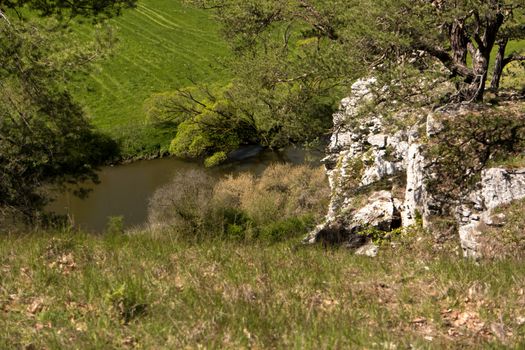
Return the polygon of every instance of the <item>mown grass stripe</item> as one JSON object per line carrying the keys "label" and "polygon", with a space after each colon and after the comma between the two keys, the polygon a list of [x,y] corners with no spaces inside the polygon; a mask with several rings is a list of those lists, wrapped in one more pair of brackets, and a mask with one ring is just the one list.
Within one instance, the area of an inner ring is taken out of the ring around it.
{"label": "mown grass stripe", "polygon": [[[220,69],[220,59],[229,55],[228,45],[220,38],[218,24],[214,22],[208,12],[187,7],[177,0],[141,0],[136,10],[125,11],[122,16],[111,21],[116,30],[118,42],[111,57],[97,65],[95,70],[85,78],[81,77],[73,84],[76,98],[85,105],[94,125],[102,131],[126,141],[123,151],[125,157],[141,156],[136,151],[142,149],[153,150],[159,142],[156,138],[157,133],[146,124],[146,117],[143,107],[143,102],[153,94],[187,86],[193,81],[211,83],[228,81],[228,73]],[[75,28],[76,34],[86,43],[93,36],[90,27],[81,25]]]}

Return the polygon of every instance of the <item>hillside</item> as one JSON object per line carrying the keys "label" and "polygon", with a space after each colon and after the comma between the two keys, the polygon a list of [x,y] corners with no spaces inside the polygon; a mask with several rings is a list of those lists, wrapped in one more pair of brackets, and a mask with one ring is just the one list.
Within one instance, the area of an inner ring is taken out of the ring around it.
{"label": "hillside", "polygon": [[[228,73],[221,64],[221,60],[229,56],[228,45],[220,36],[218,23],[213,20],[211,12],[188,7],[179,0],[141,0],[135,10],[125,11],[122,16],[111,21],[116,31],[118,42],[112,57],[99,63],[86,79],[81,79],[75,83],[75,95],[85,107],[94,125],[102,131],[121,142],[123,158],[151,157],[165,151],[174,134],[174,129],[161,129],[148,125],[143,107],[144,101],[153,94],[193,85],[194,82],[214,82],[228,80]],[[510,73],[504,77],[502,87],[517,86],[522,75],[511,64]],[[508,51],[524,51],[525,41],[509,43]],[[83,36],[88,39],[88,27],[82,27],[79,32]]]}
{"label": "hillside", "polygon": [[131,235],[91,236],[69,232],[65,234],[34,235],[18,237],[0,237],[2,287],[0,291],[0,348],[54,349],[75,348],[105,349],[250,348],[335,349],[339,348],[376,349],[523,348],[525,304],[523,285],[525,274],[522,261],[483,262],[479,264],[449,253],[449,249],[432,250],[430,244],[409,240],[387,248],[376,260],[352,255],[345,249],[324,249],[320,247],[297,247],[297,238],[275,245],[212,241],[190,244],[169,233],[152,237],[148,232]]}
{"label": "hillside", "polygon": [[[123,157],[144,156],[156,153],[159,148],[164,148],[173,136],[171,131],[162,132],[146,124],[143,103],[153,93],[166,91],[191,85],[190,79],[195,82],[212,82],[224,80],[227,76],[220,66],[220,60],[228,55],[227,45],[220,38],[218,25],[211,19],[211,14],[205,11],[185,7],[180,0],[141,0],[135,10],[125,11],[122,16],[111,21],[119,41],[112,57],[98,64],[88,78],[76,82],[75,95],[85,105],[89,115],[96,127],[121,141]],[[88,27],[79,30],[87,37]]]}

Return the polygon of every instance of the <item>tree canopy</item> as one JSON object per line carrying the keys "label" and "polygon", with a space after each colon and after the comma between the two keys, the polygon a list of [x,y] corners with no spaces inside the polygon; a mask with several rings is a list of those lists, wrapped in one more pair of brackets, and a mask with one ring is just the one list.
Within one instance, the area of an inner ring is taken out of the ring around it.
{"label": "tree canopy", "polygon": [[[21,1],[0,1],[0,5],[5,17],[0,20],[0,225],[3,214],[16,215],[33,221],[50,198],[49,191],[52,187],[59,187],[85,180],[96,180],[95,167],[115,155],[116,145],[108,138],[94,131],[85,117],[83,109],[68,92],[67,81],[88,63],[103,53],[111,38],[102,37],[86,44],[73,41],[65,29],[63,19],[78,16],[93,18],[115,15],[124,6],[132,5],[132,1],[115,0],[111,1]],[[5,12],[21,10],[24,6],[31,10],[35,10],[45,18],[37,19],[34,15],[6,17]]]}
{"label": "tree canopy", "polygon": [[[324,80],[331,79],[334,84],[359,75],[388,73],[389,77],[415,68],[418,75],[435,69],[434,62],[439,62],[445,74],[458,82],[458,94],[454,97],[459,100],[482,100],[490,70],[491,53],[498,44],[502,50],[501,63],[525,59],[515,52],[505,56],[505,42],[525,38],[525,0],[398,0],[286,0],[282,1],[264,0],[192,0],[194,4],[214,10],[224,25],[224,31],[238,55],[251,63],[249,68],[265,66],[264,75],[250,75],[251,79],[262,78],[269,86],[312,80],[312,76]],[[502,69],[501,65],[494,66],[495,89]]]}
{"label": "tree canopy", "polygon": [[[192,124],[192,132],[186,127],[180,128],[172,146],[178,155],[192,154],[193,139],[200,141],[199,155],[209,155],[230,150],[233,143],[201,142],[209,139],[204,132],[213,118],[213,124],[234,126],[240,119],[250,126],[250,132],[245,133],[229,128],[234,144],[254,142],[254,133],[258,143],[277,148],[291,142],[309,141],[318,137],[331,125],[330,116],[340,99],[348,93],[352,82],[361,77],[376,77],[379,97],[397,104],[402,101],[415,105],[482,100],[491,76],[490,87],[497,92],[505,66],[514,61],[524,61],[525,56],[518,52],[507,52],[508,42],[525,39],[525,0],[282,0],[186,0],[191,4],[215,11],[235,56],[227,65],[235,77],[220,97],[220,106],[229,105],[227,115],[208,100],[211,95],[179,93],[163,95],[161,104],[167,101],[179,108],[163,109],[164,116],[177,123]],[[207,120],[181,113],[181,109],[201,110],[205,105]]]}
{"label": "tree canopy", "polygon": [[78,16],[95,18],[116,16],[125,8],[134,6],[136,0],[47,0],[0,0],[0,11],[4,13],[9,10],[18,10],[25,8],[35,11],[42,16],[76,17]]}

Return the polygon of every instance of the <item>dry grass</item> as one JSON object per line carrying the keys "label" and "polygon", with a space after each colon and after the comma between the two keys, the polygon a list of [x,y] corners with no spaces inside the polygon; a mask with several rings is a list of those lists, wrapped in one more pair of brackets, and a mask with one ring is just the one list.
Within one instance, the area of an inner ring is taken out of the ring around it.
{"label": "dry grass", "polygon": [[323,215],[328,203],[330,193],[323,167],[312,168],[306,165],[296,166],[285,164],[271,165],[258,179],[248,174],[228,178],[219,182],[215,189],[215,199],[222,204],[237,207],[245,212],[258,224],[266,224],[276,221],[276,218],[284,218],[299,217],[309,214],[313,214],[317,220]]}
{"label": "dry grass", "polygon": [[299,166],[276,164],[266,169],[259,178],[247,173],[228,177],[216,182],[203,172],[193,171],[187,174],[180,174],[169,184],[158,191],[150,201],[149,220],[152,227],[157,228],[161,227],[170,228],[191,236],[222,237],[227,236],[244,239],[264,236],[276,240],[292,235],[297,236],[305,234],[308,229],[324,215],[329,199],[329,190],[324,171],[321,167],[313,168],[305,165]]}
{"label": "dry grass", "polygon": [[493,226],[485,225],[481,228],[482,235],[480,240],[481,252],[482,256],[488,259],[503,259],[513,257],[523,259],[525,258],[525,200],[520,200],[500,207],[495,209],[492,215]]}
{"label": "dry grass", "polygon": [[345,348],[381,349],[428,348],[522,348],[525,344],[525,270],[522,263],[507,260],[480,264],[464,260],[450,247],[437,248],[424,239],[399,242],[383,249],[376,259],[353,256],[345,250],[298,246],[296,239],[273,245],[210,240],[195,245],[179,239],[173,232],[166,231],[154,239],[149,231],[128,235],[91,236],[73,232],[0,238],[0,348],[11,349],[100,349],[123,348],[153,349],[194,348],[303,348],[322,349]]}

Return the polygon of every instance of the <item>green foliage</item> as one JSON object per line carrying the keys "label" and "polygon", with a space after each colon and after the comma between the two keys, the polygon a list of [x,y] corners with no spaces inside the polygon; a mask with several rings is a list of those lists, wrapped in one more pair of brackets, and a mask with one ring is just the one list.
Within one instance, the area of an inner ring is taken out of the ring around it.
{"label": "green foliage", "polygon": [[218,164],[226,159],[226,153],[236,149],[241,145],[249,142],[254,139],[255,129],[250,120],[242,115],[240,110],[229,97],[228,89],[206,88],[195,87],[177,91],[168,100],[160,99],[155,110],[169,109],[170,114],[162,113],[165,121],[178,124],[176,136],[172,141],[170,147],[170,152],[178,157],[189,158],[197,158],[207,156],[206,165],[211,166]]}
{"label": "green foliage", "polygon": [[302,218],[294,217],[276,221],[262,227],[256,237],[265,241],[274,242],[283,241],[294,237],[297,238],[303,236],[314,226],[315,222],[312,216],[306,216]]}
{"label": "green foliage", "polygon": [[205,167],[213,167],[227,160],[227,155],[225,152],[221,151],[222,152],[217,152],[215,153],[211,156],[205,159],[204,163]]}
{"label": "green foliage", "polygon": [[63,86],[63,81],[69,77],[73,68],[81,66],[85,58],[100,48],[97,44],[91,49],[84,47],[76,47],[67,42],[68,37],[53,20],[25,24],[21,22],[8,24],[4,21],[0,21],[0,102],[0,210],[7,210],[23,217],[28,220],[34,220],[38,211],[50,200],[46,190],[88,180],[96,181],[96,166],[116,156],[118,151],[116,144],[106,136],[94,131],[86,119],[82,109]]}
{"label": "green foliage", "polygon": [[1,10],[19,10],[25,8],[35,11],[41,16],[53,16],[67,20],[76,17],[84,17],[105,18],[112,17],[119,14],[123,9],[135,6],[136,0],[77,0],[73,1],[51,0],[23,0],[5,1],[0,1]]}
{"label": "green foliage", "polygon": [[522,154],[525,144],[525,121],[523,113],[514,111],[505,106],[495,108],[483,108],[479,111],[458,117],[451,116],[440,121],[443,125],[439,133],[430,139],[429,144],[428,155],[432,161],[433,172],[439,175],[434,179],[430,179],[429,184],[436,195],[441,196],[444,200],[458,198],[461,194],[468,193],[479,179],[481,171],[491,164],[498,163],[497,161]]}
{"label": "green foliage", "polygon": [[358,234],[366,237],[372,241],[376,245],[380,247],[397,241],[403,241],[407,240],[412,239],[417,235],[423,232],[421,219],[418,219],[414,225],[406,227],[402,227],[396,228],[390,231],[384,231],[379,229],[375,227],[369,227],[359,232]]}
{"label": "green foliage", "polygon": [[525,32],[522,27],[525,6],[521,0],[466,1],[360,0],[344,1],[340,0],[320,1],[289,0],[285,1],[189,0],[199,6],[216,9],[217,16],[223,25],[223,30],[236,55],[233,71],[239,80],[244,100],[251,100],[251,105],[270,109],[277,125],[287,131],[283,135],[293,139],[295,127],[307,120],[322,125],[318,109],[325,110],[345,94],[350,82],[359,77],[372,75],[379,79],[378,89],[390,85],[388,100],[393,102],[406,101],[431,104],[439,101],[443,96],[436,96],[436,86],[448,81],[455,83],[457,90],[455,96],[445,96],[447,99],[471,100],[482,99],[490,64],[490,57],[498,41],[504,38],[511,41],[525,39]]}
{"label": "green foliage", "polygon": [[118,287],[113,289],[106,294],[106,299],[111,305],[114,311],[123,323],[127,324],[133,319],[142,315],[145,314],[148,305],[142,302],[143,295],[141,295],[141,286],[136,284],[128,285],[127,283],[123,283]]}
{"label": "green foliage", "polygon": [[124,217],[122,216],[115,216],[111,217],[108,217],[108,220],[106,230],[106,234],[111,235],[120,235],[124,233]]}

